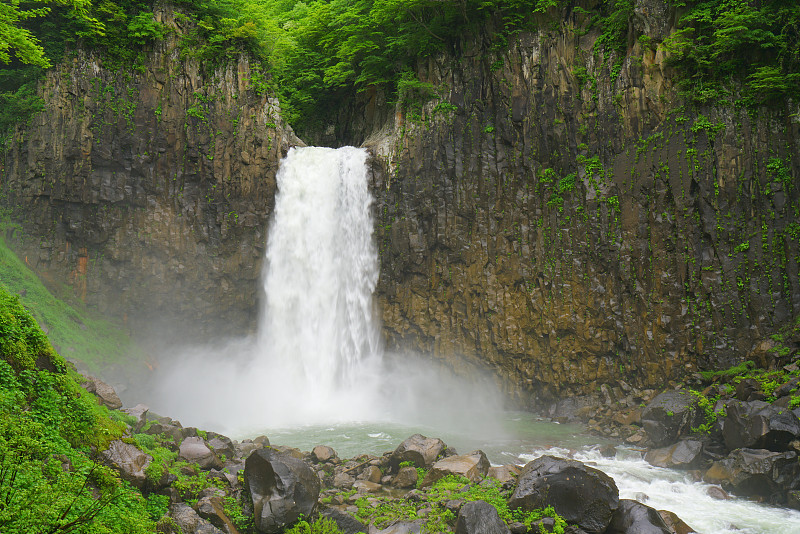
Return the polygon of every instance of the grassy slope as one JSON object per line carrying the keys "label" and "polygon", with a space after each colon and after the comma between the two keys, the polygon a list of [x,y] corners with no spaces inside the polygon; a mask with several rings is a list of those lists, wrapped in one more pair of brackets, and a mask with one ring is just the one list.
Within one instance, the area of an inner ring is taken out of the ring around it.
{"label": "grassy slope", "polygon": [[0,238],[0,283],[13,293],[20,294],[20,302],[28,309],[45,332],[58,352],[66,358],[84,363],[90,372],[96,373],[112,364],[119,363],[137,363],[143,360],[142,351],[138,348],[121,325],[101,316],[95,311],[88,309],[80,303],[69,304],[53,295],[30,268],[7,247]]}

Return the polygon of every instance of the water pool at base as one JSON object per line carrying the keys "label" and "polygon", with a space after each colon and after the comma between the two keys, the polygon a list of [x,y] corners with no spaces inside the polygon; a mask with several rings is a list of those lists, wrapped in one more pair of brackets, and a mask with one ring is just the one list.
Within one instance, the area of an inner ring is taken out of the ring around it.
{"label": "water pool at base", "polygon": [[476,449],[483,450],[494,466],[508,463],[523,464],[545,454],[576,459],[605,472],[615,480],[620,492],[620,498],[637,500],[657,509],[672,511],[698,532],[705,534],[800,534],[800,512],[766,505],[739,498],[718,501],[707,494],[710,485],[693,480],[691,474],[652,466],[642,459],[642,451],[617,445],[616,458],[604,458],[599,451],[600,445],[613,443],[586,433],[580,426],[553,423],[526,412],[507,412],[487,434],[464,435],[456,430],[438,431],[434,428],[382,422],[345,423],[281,429],[258,429],[240,438],[267,435],[273,445],[287,445],[307,451],[320,444],[332,446],[343,459],[366,453],[376,455],[393,450],[406,438],[415,433],[440,438],[459,453],[467,453]]}

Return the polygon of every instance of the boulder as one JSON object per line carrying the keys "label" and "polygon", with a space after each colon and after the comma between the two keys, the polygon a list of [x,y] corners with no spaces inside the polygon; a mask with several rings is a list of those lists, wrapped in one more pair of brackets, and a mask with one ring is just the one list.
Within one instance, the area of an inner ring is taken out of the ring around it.
{"label": "boulder", "polygon": [[668,527],[664,522],[658,511],[634,500],[626,499],[621,499],[618,507],[605,534],[672,534]]}
{"label": "boulder", "polygon": [[445,450],[446,446],[442,440],[437,438],[428,438],[420,434],[414,434],[402,442],[395,450],[390,457],[390,461],[393,471],[398,469],[401,462],[410,462],[416,467],[427,468],[431,467],[438,457]]}
{"label": "boulder", "polygon": [[548,456],[544,456],[527,463],[518,479],[518,484],[508,503],[510,508],[515,509],[531,510],[543,508],[549,505],[569,523],[578,525],[581,529],[591,534],[604,532],[619,504],[618,490],[613,480],[603,472],[585,465],[581,462]]}
{"label": "boulder", "polygon": [[208,432],[206,443],[214,452],[219,457],[224,456],[227,461],[235,457],[236,453],[236,448],[232,440],[226,436],[213,432]]}
{"label": "boulder", "polygon": [[656,446],[662,446],[676,441],[681,434],[688,433],[693,426],[698,426],[700,417],[697,407],[697,399],[691,392],[684,390],[671,390],[656,396],[647,406],[642,413],[641,420],[648,437]]}
{"label": "boulder", "polygon": [[223,465],[220,459],[211,449],[201,437],[197,436],[195,437],[187,437],[181,442],[179,450],[179,456],[188,462],[198,464],[200,468],[204,470],[215,469],[221,469]]}
{"label": "boulder", "polygon": [[796,490],[792,490],[787,493],[787,498],[786,507],[796,510],[800,510],[800,491]]}
{"label": "boulder", "polygon": [[311,517],[316,505],[320,489],[320,482],[315,472],[308,464],[288,454],[284,454],[267,448],[255,450],[245,461],[245,480],[253,501],[255,527],[260,532],[271,534],[281,532],[286,526],[295,522],[302,516]]}
{"label": "boulder", "polygon": [[418,475],[417,471],[414,467],[410,467],[402,467],[392,481],[391,485],[398,488],[412,488],[416,486],[418,479]]}
{"label": "boulder", "polygon": [[679,469],[692,469],[698,467],[702,459],[703,446],[702,442],[695,440],[684,440],[663,448],[649,450],[645,456],[645,460],[652,465],[659,467]]}
{"label": "boulder", "polygon": [[691,534],[696,532],[693,528],[688,525],[673,512],[665,510],[659,510],[658,512],[668,529],[675,534]]}
{"label": "boulder", "polygon": [[756,380],[752,378],[742,379],[736,386],[735,393],[736,400],[744,401],[763,400],[765,396],[761,389],[761,384]]}
{"label": "boulder", "polygon": [[490,466],[487,472],[487,476],[495,479],[503,483],[511,481],[515,479],[520,474],[521,470],[519,466],[512,464],[508,464],[501,466]]}
{"label": "boulder", "polygon": [[794,377],[775,389],[773,395],[778,398],[790,395],[794,391],[800,386],[800,377]]}
{"label": "boulder", "polygon": [[318,445],[313,448],[312,453],[312,457],[314,461],[319,462],[326,462],[331,461],[339,457],[336,452],[332,447],[322,445]]}
{"label": "boulder", "polygon": [[484,478],[488,471],[490,464],[485,454],[481,450],[476,450],[467,455],[457,455],[442,459],[434,463],[432,467],[425,476],[420,487],[427,487],[432,485],[437,481],[446,476],[451,475],[461,476],[466,478],[472,482],[478,482]]}
{"label": "boulder", "polygon": [[96,396],[99,404],[113,410],[119,409],[122,407],[122,403],[112,386],[95,377],[90,376],[81,384],[85,389]]}
{"label": "boulder", "polygon": [[320,512],[320,516],[333,520],[339,529],[344,534],[352,534],[365,533],[369,532],[368,527],[350,515],[333,508],[326,508]]}
{"label": "boulder", "polygon": [[382,475],[380,469],[376,466],[369,465],[356,477],[359,480],[365,480],[369,481],[373,483],[380,483]]}
{"label": "boulder", "polygon": [[356,480],[351,487],[359,493],[377,493],[381,490],[382,486],[380,484],[376,483],[366,480]]}
{"label": "boulder", "polygon": [[744,496],[759,496],[768,498],[776,503],[784,500],[786,490],[797,489],[800,484],[800,466],[797,461],[797,454],[793,452],[775,452],[763,449],[739,449],[732,452],[728,457],[713,463],[704,476],[705,481],[714,484],[721,484],[726,488]]}
{"label": "boulder", "polygon": [[131,408],[122,409],[121,411],[126,414],[134,417],[138,420],[133,425],[134,432],[139,432],[147,422],[147,415],[150,408],[146,405],[141,403]]}
{"label": "boulder", "polygon": [[153,457],[143,452],[134,445],[119,440],[115,440],[110,443],[108,448],[101,453],[105,464],[119,472],[121,477],[137,488],[142,489],[145,485],[147,481],[145,471],[152,461]]}
{"label": "boulder", "polygon": [[169,514],[178,526],[182,534],[222,534],[224,533],[200,517],[195,510],[185,503],[175,503],[169,506]]}
{"label": "boulder", "polygon": [[461,507],[457,518],[455,530],[455,534],[510,534],[509,528],[499,516],[495,507],[484,501],[473,501],[465,504]]}
{"label": "boulder", "polygon": [[800,437],[800,419],[790,410],[770,405],[761,401],[742,402],[736,401],[727,404],[726,415],[723,421],[723,438],[728,449],[749,448],[766,449],[776,451],[787,451],[790,443]]}
{"label": "boulder", "polygon": [[354,477],[346,473],[337,473],[334,477],[333,486],[337,488],[348,488],[353,485],[355,481]]}

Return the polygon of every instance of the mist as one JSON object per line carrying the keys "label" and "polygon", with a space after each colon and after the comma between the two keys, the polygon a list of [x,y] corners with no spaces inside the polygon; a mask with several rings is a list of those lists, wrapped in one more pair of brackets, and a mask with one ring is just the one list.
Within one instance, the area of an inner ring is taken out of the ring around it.
{"label": "mist", "polygon": [[456,377],[448,368],[412,353],[385,354],[373,297],[379,274],[365,150],[348,147],[337,149],[310,147],[291,149],[277,173],[278,191],[268,239],[263,283],[265,299],[256,336],[205,346],[189,346],[157,352],[158,365],[146,395],[153,410],[180,420],[182,424],[212,429],[237,437],[260,434],[272,429],[355,422],[384,422],[474,436],[500,433],[498,413],[503,409],[502,395],[489,376]]}

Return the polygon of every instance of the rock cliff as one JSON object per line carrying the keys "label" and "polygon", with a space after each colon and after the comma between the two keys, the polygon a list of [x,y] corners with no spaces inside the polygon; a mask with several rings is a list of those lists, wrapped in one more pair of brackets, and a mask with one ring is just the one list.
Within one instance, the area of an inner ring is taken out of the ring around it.
{"label": "rock cliff", "polygon": [[390,127],[366,141],[376,154],[375,184],[381,264],[380,302],[390,343],[436,354],[459,366],[457,355],[492,366],[514,391],[551,399],[559,394],[596,393],[604,383],[610,400],[624,398],[635,388],[656,388],[699,368],[722,367],[750,357],[755,341],[799,313],[800,293],[798,278],[800,202],[798,187],[800,142],[797,108],[752,112],[723,106],[701,110],[685,109],[673,88],[661,40],[670,33],[674,17],[664,2],[638,2],[626,57],[605,56],[594,48],[599,32],[589,28],[587,15],[573,12],[536,32],[522,34],[498,54],[478,38],[453,54],[420,63],[417,74],[436,89],[438,98],[399,110]]}
{"label": "rock cliff", "polygon": [[47,279],[72,285],[80,297],[106,312],[126,318],[138,331],[154,323],[206,334],[240,332],[251,328],[268,221],[275,190],[275,174],[281,157],[297,139],[281,119],[278,103],[259,87],[260,76],[246,58],[213,68],[184,57],[178,40],[187,23],[166,9],[157,14],[170,30],[170,36],[155,45],[141,65],[115,70],[104,66],[102,56],[79,51],[48,73],[40,91],[47,109],[21,130],[1,161],[0,180],[4,202],[22,227],[6,236],[8,241],[34,270]]}

